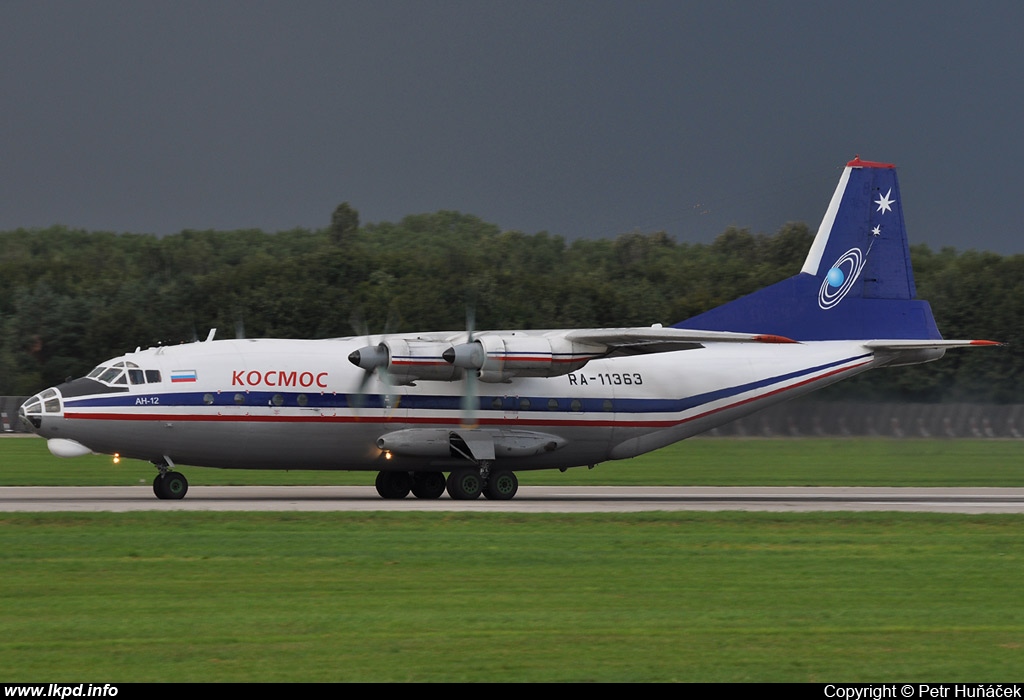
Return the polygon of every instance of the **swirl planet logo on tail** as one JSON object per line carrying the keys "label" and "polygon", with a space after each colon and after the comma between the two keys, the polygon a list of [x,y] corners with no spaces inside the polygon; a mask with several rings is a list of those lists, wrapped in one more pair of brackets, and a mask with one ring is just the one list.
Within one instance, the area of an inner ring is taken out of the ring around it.
{"label": "swirl planet logo on tail", "polygon": [[[876,240],[881,236],[882,227],[879,222],[870,231],[871,238],[866,253],[856,247],[852,248],[839,257],[826,274],[818,295],[819,307],[824,310],[830,309],[838,304],[849,293],[864,267]],[[879,198],[873,202],[877,207],[874,214],[880,218],[893,211],[892,206],[896,201],[892,197],[892,186],[885,195],[879,194]]]}
{"label": "swirl planet logo on tail", "polygon": [[866,257],[859,248],[852,248],[839,257],[828,272],[819,291],[818,299],[819,307],[826,310],[835,306],[846,296],[859,276],[866,262]]}

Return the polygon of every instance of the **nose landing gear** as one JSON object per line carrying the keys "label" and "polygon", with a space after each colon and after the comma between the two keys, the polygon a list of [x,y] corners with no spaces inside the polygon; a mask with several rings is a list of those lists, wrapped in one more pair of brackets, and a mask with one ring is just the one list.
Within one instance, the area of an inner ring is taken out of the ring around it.
{"label": "nose landing gear", "polygon": [[173,464],[166,456],[164,462],[154,463],[160,473],[155,478],[153,482],[153,490],[156,497],[162,500],[179,500],[184,498],[188,489],[188,482],[184,475],[172,470]]}

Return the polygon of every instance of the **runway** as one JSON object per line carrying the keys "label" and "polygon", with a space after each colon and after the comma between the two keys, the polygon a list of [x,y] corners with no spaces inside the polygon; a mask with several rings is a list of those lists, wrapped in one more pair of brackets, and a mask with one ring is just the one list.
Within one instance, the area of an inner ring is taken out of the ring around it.
{"label": "runway", "polygon": [[149,486],[126,487],[0,487],[0,512],[273,511],[345,512],[350,511],[412,511],[538,513],[603,513],[657,511],[756,511],[779,512],[844,511],[891,511],[965,513],[1024,513],[1024,488],[715,487],[521,487],[514,501],[456,501],[445,496],[436,500],[423,500],[410,497],[400,500],[382,500],[371,486],[192,486],[183,501],[162,501],[155,498]]}

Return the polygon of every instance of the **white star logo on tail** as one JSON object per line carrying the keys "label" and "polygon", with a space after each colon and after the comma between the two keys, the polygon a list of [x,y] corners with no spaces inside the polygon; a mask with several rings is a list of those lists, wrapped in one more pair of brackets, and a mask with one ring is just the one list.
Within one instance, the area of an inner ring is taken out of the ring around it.
{"label": "white star logo on tail", "polygon": [[880,196],[879,200],[874,200],[878,207],[876,211],[884,213],[891,210],[891,204],[895,202],[889,198],[893,189],[891,187],[888,192],[884,196]]}

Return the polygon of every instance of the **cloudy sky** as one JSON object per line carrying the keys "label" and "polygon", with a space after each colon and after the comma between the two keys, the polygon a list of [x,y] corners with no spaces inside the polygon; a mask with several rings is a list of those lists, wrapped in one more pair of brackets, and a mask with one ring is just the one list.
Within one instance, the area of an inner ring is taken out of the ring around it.
{"label": "cloudy sky", "polygon": [[730,224],[771,234],[789,220],[818,224],[843,165],[856,155],[897,164],[911,242],[1023,254],[1021,172],[1024,107],[1024,2],[619,1],[362,0],[91,2],[3,0],[0,8],[0,230],[61,224],[85,229],[165,234],[187,229],[324,227],[337,203],[350,201],[365,222],[396,221],[408,214],[452,208],[528,234],[544,230],[572,239],[664,230],[680,241],[708,242]]}

